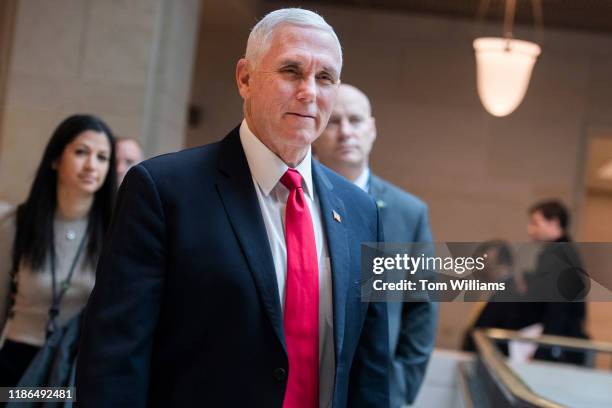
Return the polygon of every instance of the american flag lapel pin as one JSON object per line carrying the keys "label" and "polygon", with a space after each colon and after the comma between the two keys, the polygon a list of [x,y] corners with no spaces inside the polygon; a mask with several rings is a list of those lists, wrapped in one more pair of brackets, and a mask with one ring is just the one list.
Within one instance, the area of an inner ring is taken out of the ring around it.
{"label": "american flag lapel pin", "polygon": [[332,210],[334,220],[340,223],[342,222],[341,217],[335,210]]}

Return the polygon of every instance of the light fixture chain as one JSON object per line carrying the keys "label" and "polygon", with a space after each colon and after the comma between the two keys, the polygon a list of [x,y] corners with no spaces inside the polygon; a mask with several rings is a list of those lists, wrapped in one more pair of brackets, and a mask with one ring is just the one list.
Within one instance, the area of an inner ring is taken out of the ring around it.
{"label": "light fixture chain", "polygon": [[504,17],[504,21],[503,38],[507,39],[509,40],[513,38],[513,28],[514,18],[516,7],[516,0],[506,0],[506,4]]}
{"label": "light fixture chain", "polygon": [[536,40],[537,43],[542,44],[543,42],[543,11],[542,0],[532,0],[532,11],[534,19]]}

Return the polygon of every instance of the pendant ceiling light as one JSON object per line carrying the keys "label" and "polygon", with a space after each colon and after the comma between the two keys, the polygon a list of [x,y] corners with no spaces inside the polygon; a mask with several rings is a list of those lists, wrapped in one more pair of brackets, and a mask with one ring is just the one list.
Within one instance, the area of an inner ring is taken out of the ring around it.
{"label": "pendant ceiling light", "polygon": [[[477,75],[477,87],[480,100],[487,111],[494,116],[501,117],[511,114],[520,104],[526,93],[534,65],[541,49],[536,43],[512,39],[512,28],[515,10],[515,0],[506,0],[506,5],[504,21],[504,37],[491,37],[477,38],[473,43],[476,55]],[[536,4],[534,0],[534,12]]]}

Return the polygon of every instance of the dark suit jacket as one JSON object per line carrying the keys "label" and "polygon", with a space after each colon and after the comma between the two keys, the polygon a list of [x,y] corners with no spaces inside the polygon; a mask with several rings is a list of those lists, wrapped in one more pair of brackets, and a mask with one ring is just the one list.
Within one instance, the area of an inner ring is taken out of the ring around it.
{"label": "dark suit jacket", "polygon": [[[390,390],[391,407],[396,408],[414,401],[420,388],[435,341],[438,311],[438,303],[426,302],[388,302],[389,334],[391,361]],[[428,210],[426,204],[416,197],[373,175],[369,182],[369,192],[376,199],[383,225],[386,242],[432,242],[432,236],[428,218]]]}
{"label": "dark suit jacket", "polygon": [[[272,257],[251,174],[240,142],[238,128],[219,143],[153,158],[131,169],[121,189],[109,235],[98,266],[96,285],[86,309],[77,372],[77,397],[80,406],[89,407],[281,407],[289,368],[283,330],[283,319]],[[371,198],[313,160],[313,181],[319,199],[332,267],[335,361],[336,374],[333,407],[388,407],[387,325],[385,304],[360,302],[360,243],[381,239],[376,206]],[[341,216],[341,222],[334,221],[333,210]]]}
{"label": "dark suit jacket", "polygon": [[[526,281],[528,289],[527,296],[533,299],[546,299],[555,301],[528,303],[529,315],[537,322],[541,322],[543,326],[543,334],[579,338],[588,338],[584,328],[586,317],[586,305],[584,301],[585,296],[588,291],[588,276],[584,274],[584,267],[578,251],[568,236],[563,236],[553,243],[545,244],[537,259],[536,270],[531,274],[526,274]],[[587,353],[583,352],[566,350],[559,347],[539,347],[533,358],[544,360],[582,365],[587,363]]]}

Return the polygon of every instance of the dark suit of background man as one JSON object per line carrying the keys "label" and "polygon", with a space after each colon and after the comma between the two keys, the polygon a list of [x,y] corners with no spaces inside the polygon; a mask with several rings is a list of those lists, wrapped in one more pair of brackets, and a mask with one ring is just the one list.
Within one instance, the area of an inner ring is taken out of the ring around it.
{"label": "dark suit of background man", "polygon": [[342,62],[340,45],[333,30],[320,16],[306,10],[286,9],[270,13],[250,33],[245,58],[238,62],[236,70],[237,89],[244,100],[244,122],[218,143],[148,160],[130,170],[121,189],[110,234],[99,264],[96,286],[87,308],[77,371],[77,399],[83,407],[309,407],[388,407],[387,325],[385,304],[360,301],[360,243],[382,239],[375,202],[355,186],[311,159],[310,146],[326,126],[337,92]]}
{"label": "dark suit of background man", "polygon": [[[532,302],[520,304],[524,310],[523,326],[541,323],[543,330],[543,334],[588,339],[585,329],[587,310],[582,293],[585,287],[586,276],[575,271],[584,269],[578,251],[572,242],[569,233],[570,214],[566,207],[557,199],[538,202],[529,209],[528,234],[533,241],[546,243],[538,256],[535,271],[525,276],[528,288],[527,296],[536,299],[540,296],[561,297],[562,293],[566,295],[564,302]],[[586,353],[565,350],[560,347],[539,347],[533,356],[537,359],[581,365],[588,363]],[[568,275],[562,272],[570,267]]]}
{"label": "dark suit of background man", "polygon": [[[365,94],[351,85],[341,84],[339,88],[338,97],[326,129],[314,145],[315,152],[320,161],[371,194],[377,201],[387,242],[431,242],[432,238],[428,218],[427,205],[416,197],[371,174],[368,165],[369,154],[376,136],[375,120],[372,116],[370,102]],[[390,393],[392,407],[399,407],[413,402],[422,383],[429,358],[434,345],[437,317],[437,304],[426,302],[419,303],[413,302],[408,303],[390,302],[388,305],[389,333],[391,360]]]}

